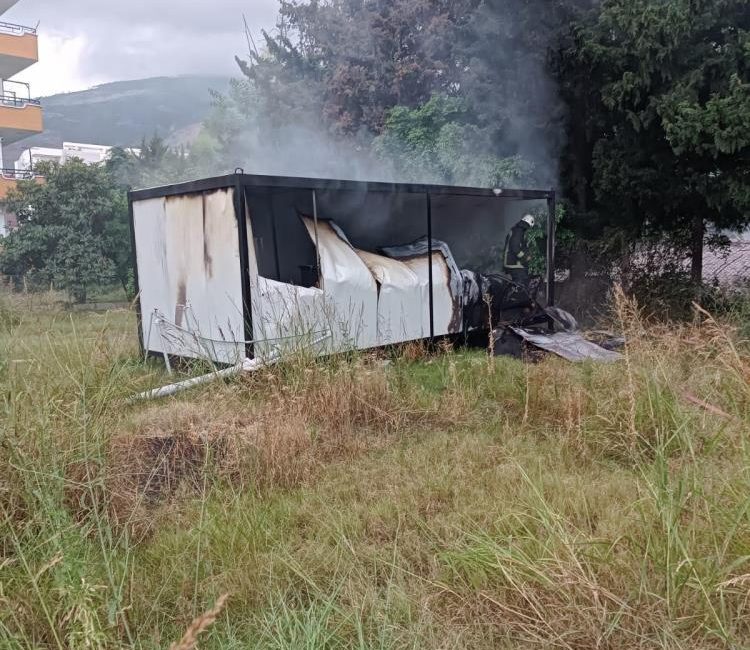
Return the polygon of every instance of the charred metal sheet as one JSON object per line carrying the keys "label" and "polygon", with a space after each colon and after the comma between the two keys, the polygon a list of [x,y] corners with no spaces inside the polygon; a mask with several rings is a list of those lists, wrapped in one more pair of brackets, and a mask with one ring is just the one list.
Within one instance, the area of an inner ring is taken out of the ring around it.
{"label": "charred metal sheet", "polygon": [[463,280],[463,300],[465,306],[476,304],[482,299],[478,273],[468,270],[462,270],[461,273]]}
{"label": "charred metal sheet", "polygon": [[511,327],[513,332],[532,345],[557,355],[572,362],[580,362],[588,360],[593,360],[603,362],[615,362],[623,359],[621,354],[603,348],[585,339],[579,332],[563,332],[552,334],[542,334],[516,327]]}
{"label": "charred metal sheet", "polygon": [[[434,314],[434,332],[436,336],[459,333],[463,328],[464,278],[456,263],[449,246],[442,241],[432,240],[432,270]],[[428,238],[422,238],[410,244],[384,248],[385,255],[402,261],[411,267],[419,277],[426,291],[428,332],[429,332],[429,295],[430,273],[428,258],[430,247]]]}
{"label": "charred metal sheet", "polygon": [[560,327],[567,332],[574,332],[578,331],[578,323],[574,316],[568,312],[558,307],[546,307],[544,310],[547,315]]}
{"label": "charred metal sheet", "polygon": [[[432,249],[433,253],[441,253],[450,272],[450,281],[449,285],[452,293],[457,296],[463,295],[463,276],[456,263],[450,248],[447,243],[437,240],[433,240],[432,245]],[[427,238],[422,238],[412,243],[405,245],[389,247],[383,249],[384,254],[395,259],[406,259],[428,255],[430,248]]]}

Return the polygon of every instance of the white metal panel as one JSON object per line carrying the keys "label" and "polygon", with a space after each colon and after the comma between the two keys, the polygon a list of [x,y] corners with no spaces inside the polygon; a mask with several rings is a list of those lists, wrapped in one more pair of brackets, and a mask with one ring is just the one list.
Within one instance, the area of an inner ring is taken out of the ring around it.
{"label": "white metal panel", "polygon": [[[434,252],[432,257],[433,275],[434,329],[435,337],[459,332],[460,328],[453,327],[455,305],[453,296],[450,289],[450,272],[442,253]],[[430,327],[429,264],[427,255],[423,255],[404,262],[419,280],[420,296],[421,327],[425,338],[430,336]]]}
{"label": "white metal panel", "polygon": [[157,309],[166,314],[167,305],[171,302],[170,297],[165,228],[166,224],[165,201],[164,197],[160,197],[133,203],[133,222],[136,252],[135,251],[140,293],[139,297],[142,321],[142,340],[147,351],[164,352],[160,343],[158,334],[153,324],[153,314]]}
{"label": "white metal panel", "polygon": [[325,319],[331,331],[334,350],[359,349],[367,349],[378,346],[377,324],[378,316],[377,284],[370,271],[357,253],[348,242],[344,241],[328,222],[318,221],[316,237],[315,224],[312,219],[305,218],[304,222],[313,242],[318,242],[318,252],[320,259],[320,273],[326,300],[325,307]]}
{"label": "white metal panel", "polygon": [[419,277],[406,263],[380,255],[363,251],[356,251],[365,263],[379,285],[378,298],[378,319],[377,324],[378,346],[386,345],[421,339],[429,336],[429,320],[426,329],[423,317],[424,305],[424,289]]}
{"label": "white metal panel", "polygon": [[[262,358],[304,350],[309,351],[311,342],[330,330],[325,318],[326,312],[326,302],[324,293],[321,289],[300,287],[271,280],[258,276],[252,286],[253,337],[255,341],[255,356]],[[330,346],[327,342],[317,347],[319,352],[330,351]]]}
{"label": "white metal panel", "polygon": [[[244,358],[244,335],[241,267],[239,255],[239,235],[235,216],[232,188],[216,191],[153,199],[137,202],[133,205],[144,341],[150,351],[195,358],[207,358],[220,363],[236,363]],[[156,310],[163,315],[168,323],[161,327],[153,323],[152,315]]]}

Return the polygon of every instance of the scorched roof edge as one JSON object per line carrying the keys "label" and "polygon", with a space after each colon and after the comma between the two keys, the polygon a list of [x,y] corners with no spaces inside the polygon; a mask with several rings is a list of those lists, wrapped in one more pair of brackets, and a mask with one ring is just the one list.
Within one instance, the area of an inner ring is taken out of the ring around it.
{"label": "scorched roof edge", "polygon": [[130,191],[129,196],[132,201],[136,201],[230,188],[239,185],[246,188],[293,189],[299,190],[377,192],[384,193],[415,193],[439,195],[468,196],[522,200],[542,200],[552,198],[555,194],[554,190],[490,188],[467,187],[444,185],[361,181],[246,174],[232,174],[175,184]]}

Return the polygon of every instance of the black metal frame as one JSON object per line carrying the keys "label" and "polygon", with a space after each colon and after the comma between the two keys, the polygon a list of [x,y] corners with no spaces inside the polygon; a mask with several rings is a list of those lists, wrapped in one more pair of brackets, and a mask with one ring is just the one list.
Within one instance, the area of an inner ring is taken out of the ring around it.
{"label": "black metal frame", "polygon": [[[246,219],[246,189],[288,189],[314,191],[354,191],[376,193],[414,193],[426,195],[426,212],[429,258],[432,258],[432,197],[440,195],[494,198],[498,200],[545,200],[548,206],[547,251],[547,302],[551,307],[555,302],[555,247],[556,225],[556,190],[532,190],[464,187],[428,184],[401,184],[395,183],[256,175],[236,173],[234,174],[163,186],[131,191],[128,195],[135,289],[138,298],[136,302],[140,343],[143,350],[142,321],[133,210],[133,203],[137,201],[225,189],[234,189],[235,214],[238,221],[241,271],[243,275],[242,287],[245,330],[245,340],[253,341],[253,333],[248,250],[249,246]],[[434,322],[434,292],[431,263],[430,266],[430,338],[435,339]],[[247,357],[253,357],[253,345],[247,345]]]}

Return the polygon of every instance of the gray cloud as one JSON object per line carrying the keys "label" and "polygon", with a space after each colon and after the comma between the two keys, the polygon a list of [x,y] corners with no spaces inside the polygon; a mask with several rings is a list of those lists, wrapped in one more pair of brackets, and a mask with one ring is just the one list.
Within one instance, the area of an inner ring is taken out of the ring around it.
{"label": "gray cloud", "polygon": [[262,28],[272,28],[277,11],[277,0],[109,0],[22,0],[1,19],[28,25],[40,24],[41,39],[46,39],[46,55],[35,68],[33,76],[38,85],[61,86],[65,81],[55,77],[67,74],[53,58],[56,49],[62,50],[64,43],[76,43],[76,69],[69,71],[71,85],[135,78],[193,73],[208,74],[233,74],[237,72],[233,58],[235,54],[242,54],[247,50],[241,14],[246,15],[252,31],[258,37]]}

